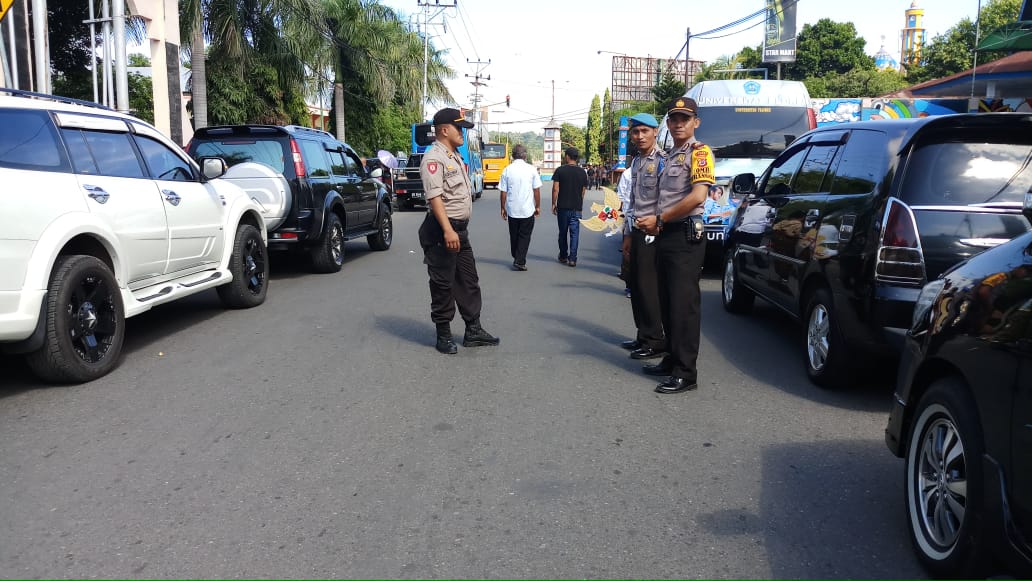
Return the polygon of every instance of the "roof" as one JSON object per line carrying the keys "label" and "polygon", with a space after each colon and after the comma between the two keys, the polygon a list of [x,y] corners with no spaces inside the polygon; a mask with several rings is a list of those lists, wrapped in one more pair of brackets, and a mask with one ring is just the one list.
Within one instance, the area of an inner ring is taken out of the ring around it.
{"label": "roof", "polygon": [[[994,83],[993,98],[1024,98],[1032,95],[1032,51],[1022,51],[1000,59],[980,65],[974,69],[974,97],[988,97],[988,84]],[[906,98],[941,97],[969,97],[972,93],[972,69],[960,73],[918,84],[885,96]]]}
{"label": "roof", "polygon": [[1003,128],[1012,128],[1022,134],[1021,124],[1032,128],[1032,114],[1009,112],[1005,113],[991,113],[940,115],[916,118],[874,120],[828,125],[811,130],[806,135],[853,129],[868,129],[880,131],[899,137],[898,151],[903,151],[917,135],[931,131],[945,130],[959,133],[964,130],[991,130]]}

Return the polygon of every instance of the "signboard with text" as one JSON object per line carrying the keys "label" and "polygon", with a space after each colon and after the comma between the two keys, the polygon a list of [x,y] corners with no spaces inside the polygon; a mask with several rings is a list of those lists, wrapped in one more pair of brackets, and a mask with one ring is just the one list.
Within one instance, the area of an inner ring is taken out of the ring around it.
{"label": "signboard with text", "polygon": [[796,5],[799,0],[765,0],[766,12],[766,17],[763,41],[763,62],[796,62]]}

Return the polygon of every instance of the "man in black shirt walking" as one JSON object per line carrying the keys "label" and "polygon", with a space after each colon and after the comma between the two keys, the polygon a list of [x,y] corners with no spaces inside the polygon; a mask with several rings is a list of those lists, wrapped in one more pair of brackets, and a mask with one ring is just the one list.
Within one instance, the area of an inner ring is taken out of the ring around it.
{"label": "man in black shirt walking", "polygon": [[570,147],[565,150],[565,164],[554,171],[552,178],[552,213],[558,216],[559,236],[558,240],[559,250],[558,261],[571,267],[576,267],[580,222],[582,215],[584,194],[588,185],[588,178],[584,169],[578,166],[579,152],[575,147]]}

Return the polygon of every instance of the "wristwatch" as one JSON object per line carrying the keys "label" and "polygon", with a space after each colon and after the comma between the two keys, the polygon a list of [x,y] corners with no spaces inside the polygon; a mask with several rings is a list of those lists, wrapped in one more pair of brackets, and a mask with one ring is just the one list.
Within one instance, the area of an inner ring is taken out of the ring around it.
{"label": "wristwatch", "polygon": [[662,219],[661,214],[657,214],[656,217],[656,227],[657,231],[659,231],[663,229],[663,227],[664,223]]}

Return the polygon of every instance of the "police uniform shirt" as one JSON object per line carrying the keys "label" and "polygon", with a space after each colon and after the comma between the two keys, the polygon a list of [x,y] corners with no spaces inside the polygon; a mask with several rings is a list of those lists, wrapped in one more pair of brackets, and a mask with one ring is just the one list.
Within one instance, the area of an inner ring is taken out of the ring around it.
{"label": "police uniform shirt", "polygon": [[659,176],[663,170],[665,153],[660,147],[655,147],[649,155],[636,157],[631,167],[632,175],[631,195],[634,214],[639,217],[657,214]]}
{"label": "police uniform shirt", "polygon": [[472,209],[471,185],[460,156],[439,141],[435,141],[425,154],[420,166],[420,174],[425,191],[427,202],[440,195],[444,204],[446,214],[449,219],[467,220],[471,217]]}
{"label": "police uniform shirt", "polygon": [[[711,185],[715,183],[714,158],[711,150],[706,144],[692,151],[692,144],[697,141],[693,138],[686,143],[668,153],[665,167],[659,179],[658,204],[654,214],[660,214],[675,206],[690,193],[695,184],[702,183]],[[702,215],[704,210],[702,203],[690,212],[690,215]]]}

